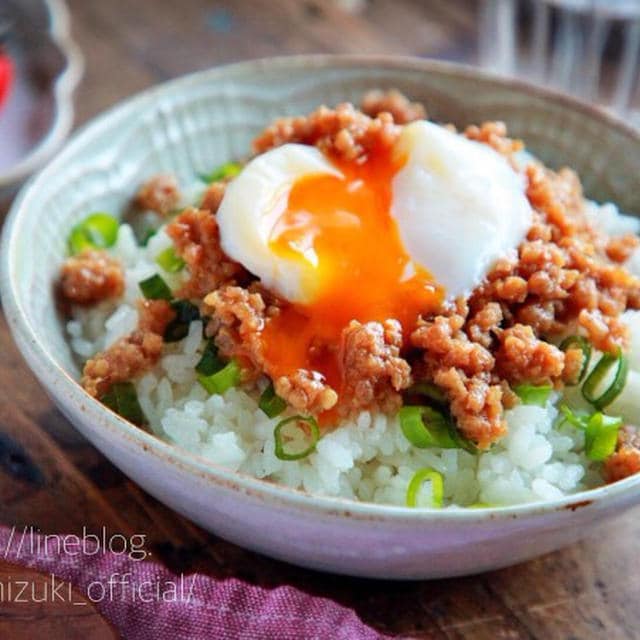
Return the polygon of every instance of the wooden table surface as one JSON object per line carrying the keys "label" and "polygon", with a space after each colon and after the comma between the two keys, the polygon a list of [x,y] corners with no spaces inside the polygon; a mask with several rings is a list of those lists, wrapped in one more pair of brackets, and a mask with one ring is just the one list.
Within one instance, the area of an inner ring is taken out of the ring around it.
{"label": "wooden table surface", "polygon": [[[49,401],[19,355],[9,335],[4,318],[0,321],[0,522],[9,525],[32,525],[47,533],[81,533],[83,529],[128,535],[143,534],[154,557],[176,572],[200,571],[216,577],[233,576],[261,585],[292,584],[308,592],[325,595],[355,609],[366,623],[387,633],[416,638],[528,638],[551,639],[640,638],[639,509],[633,510],[584,542],[516,567],[472,577],[426,582],[390,582],[361,580],[314,573],[255,555],[207,533],[158,503],[125,477],[74,430]],[[75,37],[86,57],[86,73],[77,97],[77,125],[127,95],[174,76],[234,60],[287,53],[330,52],[390,53],[472,60],[475,48],[475,2],[415,1],[264,0],[233,2],[154,0],[69,0]],[[43,606],[35,608],[0,603],[0,638],[100,638],[113,636],[94,610],[83,609],[82,619],[73,611]],[[3,575],[17,570],[0,563],[0,583]]]}

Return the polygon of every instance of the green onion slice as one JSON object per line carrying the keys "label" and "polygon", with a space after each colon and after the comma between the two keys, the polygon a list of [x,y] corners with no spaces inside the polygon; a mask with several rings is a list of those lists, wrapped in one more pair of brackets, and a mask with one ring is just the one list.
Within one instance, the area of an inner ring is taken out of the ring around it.
{"label": "green onion slice", "polygon": [[567,405],[563,404],[558,407],[563,416],[564,420],[576,428],[581,429],[585,429],[587,424],[590,417],[589,415],[579,414],[574,413]]}
{"label": "green onion slice", "polygon": [[111,409],[122,417],[139,426],[143,426],[147,421],[143,411],[139,403],[135,387],[132,382],[121,382],[112,384],[110,388],[100,399],[102,403]]}
{"label": "green onion slice", "polygon": [[440,412],[428,406],[403,406],[398,413],[401,428],[404,435],[413,445],[419,448],[439,447],[446,448],[457,448],[458,444],[452,436],[447,418]]}
{"label": "green onion slice", "polygon": [[466,451],[472,455],[478,455],[480,452],[476,444],[464,437],[456,430],[453,434],[454,439],[457,443],[458,447]]}
{"label": "green onion slice", "polygon": [[173,297],[170,289],[162,277],[156,274],[148,278],[139,282],[139,287],[145,298],[152,300],[162,299],[170,301]]}
{"label": "green onion slice", "polygon": [[231,360],[221,369],[209,375],[199,374],[198,381],[209,394],[222,394],[232,387],[236,386],[240,383],[241,377],[241,370],[239,365],[235,360]]}
{"label": "green onion slice", "polygon": [[119,226],[119,222],[116,218],[109,214],[101,212],[97,212],[90,215],[72,228],[68,240],[68,245],[70,254],[74,255],[79,253],[86,249],[105,248],[113,246],[116,243]]}
{"label": "green onion slice", "polygon": [[180,257],[176,255],[174,248],[171,246],[161,252],[156,256],[155,261],[163,270],[169,273],[176,273],[182,270],[186,264]]}
{"label": "green onion slice", "polygon": [[286,408],[286,401],[276,394],[273,384],[271,382],[268,387],[262,393],[259,400],[259,407],[269,418],[273,418],[281,414]]}
{"label": "green onion slice", "polygon": [[176,342],[186,337],[188,333],[190,323],[200,318],[198,307],[187,300],[176,300],[170,303],[172,308],[175,312],[175,317],[167,326],[165,330],[164,337],[164,342]]}
{"label": "green onion slice", "polygon": [[[275,456],[281,460],[289,461],[303,459],[312,453],[315,449],[320,437],[320,431],[317,421],[311,416],[306,416],[296,415],[284,419],[279,422],[274,429],[275,451]],[[300,435],[306,436],[301,440]]]}
{"label": "green onion slice", "polygon": [[583,357],[583,361],[577,379],[574,380],[567,383],[568,386],[573,386],[579,384],[584,378],[587,372],[592,353],[592,347],[590,342],[582,336],[577,335],[573,335],[564,339],[561,343],[559,347],[563,352],[577,347],[582,351]]}
{"label": "green onion slice", "polygon": [[139,238],[139,242],[140,246],[146,247],[150,239],[157,234],[158,230],[152,227],[148,227],[140,234]]}
{"label": "green onion slice", "polygon": [[597,461],[602,461],[614,453],[617,442],[619,429],[623,424],[622,418],[609,416],[605,415],[600,412],[596,412],[590,417],[586,426],[585,435],[585,453],[590,460]]}
{"label": "green onion slice", "polygon": [[400,410],[398,414],[402,431],[406,438],[415,446],[419,448],[439,447],[444,448],[461,448],[474,455],[478,453],[476,445],[462,436],[457,429],[448,413],[442,412],[428,406],[405,405]]}
{"label": "green onion slice", "polygon": [[474,443],[463,436],[458,430],[453,423],[450,423],[450,433],[457,446],[462,449],[473,455],[477,455],[479,452],[478,447]]}
{"label": "green onion slice", "polygon": [[195,367],[196,372],[205,376],[209,376],[221,370],[225,367],[226,362],[219,357],[217,348],[211,338],[207,343],[207,344],[200,360]]}
{"label": "green onion slice", "polygon": [[208,174],[202,174],[200,177],[202,181],[209,184],[221,180],[228,178],[232,178],[238,175],[242,169],[242,165],[236,162],[228,162],[221,165]]}
{"label": "green onion slice", "polygon": [[513,387],[512,389],[524,404],[533,405],[544,407],[548,400],[550,394],[553,388],[551,385],[539,385],[521,384]]}
{"label": "green onion slice", "polygon": [[430,482],[431,486],[431,502],[429,506],[435,508],[441,508],[443,504],[444,483],[442,474],[431,468],[424,468],[418,470],[414,475],[408,485],[406,497],[406,504],[410,507],[417,507],[419,494],[424,483]]}
{"label": "green onion slice", "polygon": [[600,410],[590,415],[577,415],[565,405],[561,405],[560,410],[567,421],[575,427],[585,432],[585,454],[592,461],[602,461],[615,452],[619,429],[623,423],[622,418],[605,415]]}
{"label": "green onion slice", "polygon": [[414,395],[423,396],[427,398],[437,405],[447,405],[447,400],[443,391],[433,383],[422,381],[416,383],[407,389],[406,394],[409,395]]}
{"label": "green onion slice", "polygon": [[[585,381],[582,387],[582,394],[585,399],[597,409],[602,410],[612,403],[621,392],[625,386],[629,367],[627,359],[619,348],[617,355],[608,354],[604,354],[588,376]],[[614,365],[616,367],[614,377],[611,383],[600,395],[596,395],[597,389],[605,376]]]}

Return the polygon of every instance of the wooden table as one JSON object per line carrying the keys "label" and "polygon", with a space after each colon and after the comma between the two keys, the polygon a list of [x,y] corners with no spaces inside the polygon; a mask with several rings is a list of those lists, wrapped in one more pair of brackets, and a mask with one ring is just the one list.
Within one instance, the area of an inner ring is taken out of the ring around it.
{"label": "wooden table", "polygon": [[[33,525],[48,533],[81,533],[83,528],[126,534],[143,533],[154,556],[176,572],[200,571],[215,576],[235,576],[260,585],[292,584],[311,593],[325,595],[354,608],[366,623],[388,633],[417,638],[564,638],[640,638],[639,510],[634,510],[584,542],[528,563],[475,577],[427,582],[367,581],[314,573],[255,555],[210,535],[158,503],[126,478],[76,432],[49,401],[22,360],[9,335],[4,318],[0,321],[0,523],[20,526]],[[77,96],[78,124],[123,97],[169,77],[242,58],[302,52],[358,52],[430,55],[469,60],[474,52],[475,3],[434,0],[427,2],[371,2],[272,0],[229,2],[157,0],[69,0],[75,37],[86,55],[86,75]],[[0,604],[0,638],[93,638],[114,637],[95,611],[43,607],[28,609]],[[0,563],[0,578],[9,571],[16,575],[15,569]]]}

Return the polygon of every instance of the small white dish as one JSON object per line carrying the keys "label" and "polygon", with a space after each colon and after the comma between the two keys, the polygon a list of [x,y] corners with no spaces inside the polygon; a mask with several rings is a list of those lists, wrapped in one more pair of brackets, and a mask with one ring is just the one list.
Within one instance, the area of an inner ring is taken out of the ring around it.
{"label": "small white dish", "polygon": [[3,142],[0,151],[0,213],[27,177],[45,164],[62,145],[72,128],[74,114],[73,93],[82,75],[83,58],[70,33],[69,12],[63,0],[29,0],[29,2],[9,3],[2,9],[2,16],[9,21],[15,34],[11,39],[10,52],[14,60],[16,72],[12,90],[0,113],[0,138]]}

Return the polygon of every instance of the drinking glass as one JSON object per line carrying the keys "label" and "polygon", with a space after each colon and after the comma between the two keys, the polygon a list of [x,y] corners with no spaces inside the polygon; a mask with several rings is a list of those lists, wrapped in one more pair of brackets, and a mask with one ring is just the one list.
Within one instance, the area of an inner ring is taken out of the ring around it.
{"label": "drinking glass", "polygon": [[480,16],[479,61],[482,66],[502,74],[515,76],[568,92],[582,99],[608,107],[636,125],[640,127],[640,82],[639,77],[640,31],[640,0],[483,0]]}

